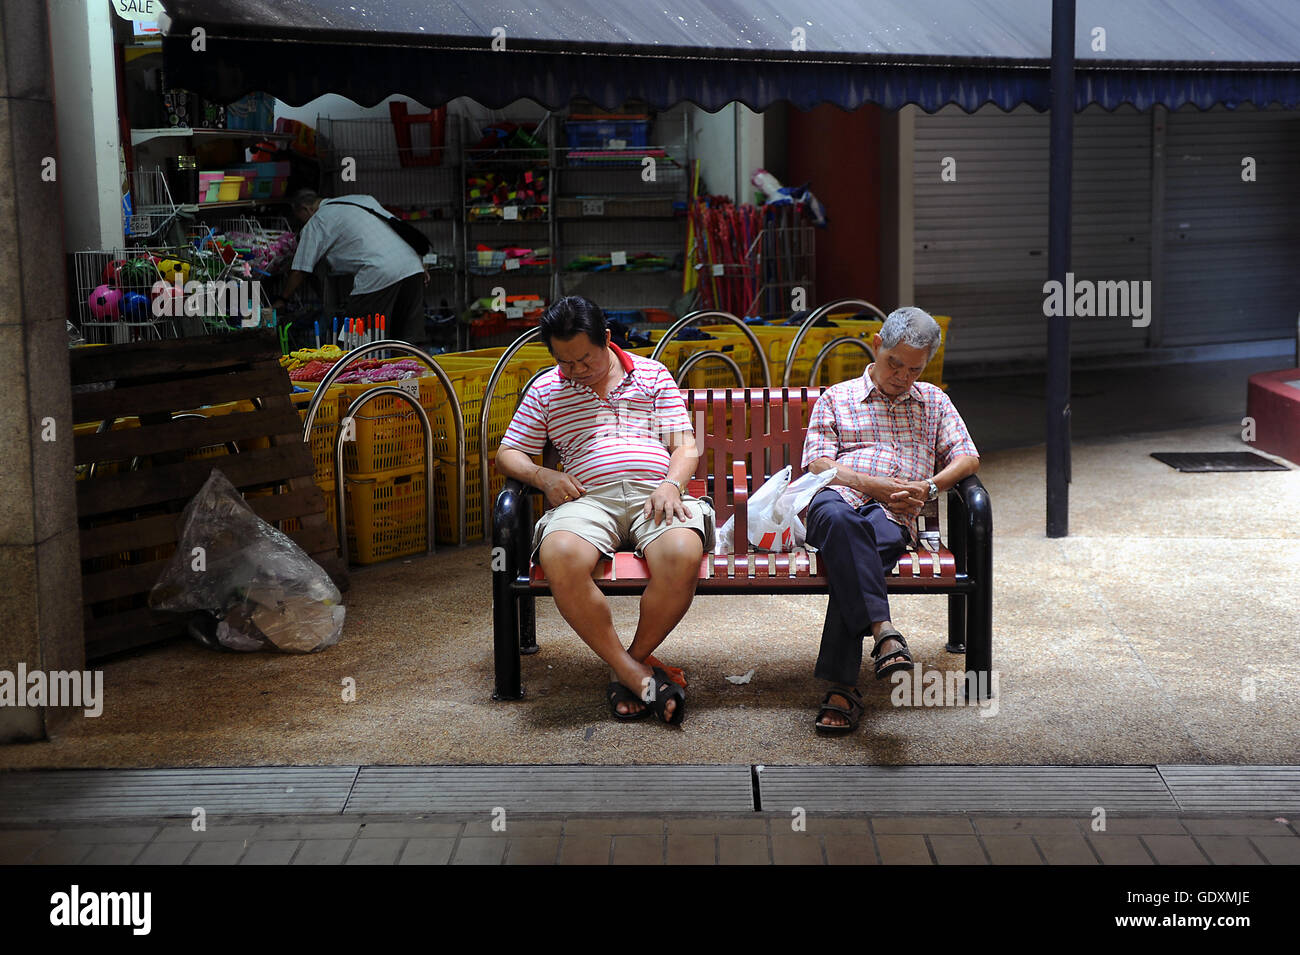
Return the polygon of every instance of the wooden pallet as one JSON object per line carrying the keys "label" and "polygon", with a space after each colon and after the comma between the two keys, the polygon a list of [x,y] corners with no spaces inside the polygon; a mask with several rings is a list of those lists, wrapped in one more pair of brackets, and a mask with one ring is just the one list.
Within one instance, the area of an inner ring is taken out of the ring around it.
{"label": "wooden pallet", "polygon": [[[259,517],[276,525],[295,517],[298,529],[285,532],[346,590],[348,580],[337,552],[337,537],[325,518],[325,500],[315,483],[311,449],[302,439],[301,421],[289,398],[291,387],[273,332],[254,329],[225,335],[72,349],[70,356],[74,422],[98,422],[138,416],[139,426],[76,436],[75,459],[82,476],[77,483],[87,659],[93,659],[170,638],[185,631],[186,615],[149,610],[146,598],[176,548],[180,512],[217,466],[239,490]],[[201,418],[172,418],[181,411],[240,401],[244,410]],[[113,383],[109,389],[89,390],[99,383]],[[94,464],[96,473],[87,475],[82,467]]]}

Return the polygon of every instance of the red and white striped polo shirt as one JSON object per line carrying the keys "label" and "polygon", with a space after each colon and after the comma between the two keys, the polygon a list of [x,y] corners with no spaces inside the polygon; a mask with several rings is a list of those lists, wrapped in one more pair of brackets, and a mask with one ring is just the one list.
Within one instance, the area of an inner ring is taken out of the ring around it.
{"label": "red and white striped polo shirt", "polygon": [[548,438],[560,455],[564,470],[587,488],[620,480],[662,480],[667,475],[671,454],[667,441],[673,433],[693,434],[693,428],[677,383],[662,363],[627,353],[611,343],[610,347],[623,365],[624,377],[604,400],[590,388],[564,377],[558,366],[537,379],[526,393],[502,439],[501,447],[509,446],[530,455],[540,454]]}

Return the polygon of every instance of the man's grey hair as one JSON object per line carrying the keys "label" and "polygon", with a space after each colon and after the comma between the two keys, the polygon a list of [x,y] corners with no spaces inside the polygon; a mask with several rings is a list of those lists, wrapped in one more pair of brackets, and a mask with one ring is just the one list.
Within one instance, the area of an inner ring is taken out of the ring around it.
{"label": "man's grey hair", "polygon": [[315,191],[305,188],[296,192],[290,199],[290,206],[294,211],[303,210],[310,210],[321,198]]}
{"label": "man's grey hair", "polygon": [[906,306],[894,310],[885,320],[879,333],[884,348],[892,348],[901,343],[912,347],[928,349],[928,358],[932,359],[940,347],[942,340],[942,331],[937,322],[926,311],[914,306]]}

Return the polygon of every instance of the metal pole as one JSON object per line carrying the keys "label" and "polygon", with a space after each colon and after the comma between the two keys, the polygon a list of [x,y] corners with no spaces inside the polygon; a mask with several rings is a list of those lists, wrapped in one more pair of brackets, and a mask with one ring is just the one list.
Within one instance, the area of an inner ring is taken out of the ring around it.
{"label": "metal pole", "polygon": [[[433,474],[434,466],[432,434],[432,427],[426,411],[415,397],[395,386],[383,386],[368,390],[355,399],[348,408],[345,417],[351,419],[370,401],[388,395],[402,399],[414,409],[421,423],[424,447],[424,455],[426,510],[425,519],[426,529],[426,554],[436,553],[434,525],[435,495]],[[337,529],[342,560],[345,567],[349,561],[345,506],[344,447],[344,430],[340,427],[335,440],[336,506]],[[461,527],[463,532],[464,524],[462,519]]]}
{"label": "metal pole", "polygon": [[882,322],[887,319],[887,315],[875,305],[864,300],[856,299],[840,299],[828,303],[813,310],[800,326],[791,344],[784,368],[782,386],[789,387],[797,352],[807,332],[822,316],[830,314],[833,310],[846,306],[856,306],[873,311],[879,315]]}
{"label": "metal pole", "polygon": [[[1048,280],[1061,282],[1064,300],[1072,294],[1066,283],[1066,275],[1070,267],[1072,162],[1074,107],[1075,0],[1053,0],[1050,87],[1051,97]],[[1052,538],[1068,536],[1070,445],[1070,333],[1067,314],[1048,316],[1048,349],[1046,395],[1046,536]]]}

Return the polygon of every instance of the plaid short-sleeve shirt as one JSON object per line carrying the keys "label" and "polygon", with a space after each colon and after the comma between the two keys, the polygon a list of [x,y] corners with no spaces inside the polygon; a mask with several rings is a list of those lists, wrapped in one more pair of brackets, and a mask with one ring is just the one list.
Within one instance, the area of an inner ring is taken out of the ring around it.
{"label": "plaid short-sleeve shirt", "polygon": [[[806,434],[802,463],[804,470],[818,458],[827,457],[854,471],[906,481],[927,480],[958,457],[979,455],[962,418],[944,391],[931,383],[917,382],[904,394],[893,400],[873,384],[870,364],[861,377],[833,385],[821,394],[813,410]],[[855,489],[835,485],[834,489],[855,509],[870,500]],[[890,512],[889,517],[899,523],[903,522]]]}

